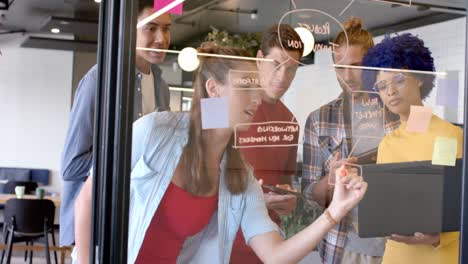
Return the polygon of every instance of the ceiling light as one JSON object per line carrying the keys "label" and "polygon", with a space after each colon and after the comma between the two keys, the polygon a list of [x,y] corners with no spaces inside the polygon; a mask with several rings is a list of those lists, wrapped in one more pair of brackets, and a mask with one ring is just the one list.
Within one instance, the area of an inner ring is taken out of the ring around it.
{"label": "ceiling light", "polygon": [[256,9],[255,11],[254,11],[250,14],[250,18],[253,20],[256,20],[258,17]]}
{"label": "ceiling light", "polygon": [[304,45],[303,57],[309,55],[312,51],[314,47],[315,43],[315,40],[313,34],[307,29],[303,27],[298,27],[294,29],[298,34],[302,41]]}
{"label": "ceiling light", "polygon": [[52,28],[50,31],[55,34],[56,34],[60,33],[60,29],[58,28]]}
{"label": "ceiling light", "polygon": [[101,3],[101,0],[94,0],[94,2],[99,3]]}
{"label": "ceiling light", "polygon": [[173,91],[188,92],[192,92],[193,94],[194,90],[193,88],[177,87],[171,87],[170,85],[169,90]]}
{"label": "ceiling light", "polygon": [[197,69],[200,63],[200,62],[197,56],[197,51],[195,48],[189,47],[185,47],[187,48],[182,49],[178,57],[178,62],[181,68],[187,72],[191,72]]}

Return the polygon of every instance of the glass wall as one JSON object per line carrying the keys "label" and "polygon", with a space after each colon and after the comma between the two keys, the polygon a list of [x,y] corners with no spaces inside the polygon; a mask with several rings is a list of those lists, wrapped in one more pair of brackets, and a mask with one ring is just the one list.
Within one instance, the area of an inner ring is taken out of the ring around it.
{"label": "glass wall", "polygon": [[[35,182],[39,184],[38,198],[34,187],[27,199],[40,198],[41,188],[45,188],[45,198],[54,201],[56,208],[55,224],[59,226],[58,251],[70,251],[73,263],[103,262],[128,263],[459,263],[464,142],[466,54],[466,6],[458,0],[441,4],[434,1],[308,1],[304,0],[208,1],[133,1],[101,2],[100,33],[97,53],[86,54],[92,61],[80,60],[76,51],[19,47],[23,39],[19,38],[0,47],[0,117],[5,126],[1,128],[0,181]],[[47,181],[37,178],[37,168],[49,169]],[[13,261],[21,252],[13,250]]]}
{"label": "glass wall", "polygon": [[[432,8],[429,4],[378,1],[333,3],[328,6],[303,2],[290,2],[285,12],[246,22],[244,10],[223,9],[223,5],[206,11],[206,15],[233,14],[238,18],[236,29],[212,19],[213,31],[196,44],[168,48],[168,33],[184,31],[179,23],[186,15],[159,16],[145,20],[152,12],[139,14],[137,33],[137,71],[140,59],[153,60],[173,72],[182,72],[182,80],[170,84],[172,112],[147,113],[133,124],[128,254],[128,262],[163,261],[234,263],[262,261],[317,263],[394,263],[457,263],[459,255],[459,243],[463,137],[465,54],[465,18],[447,15],[451,8],[439,9],[438,18],[430,18]],[[271,8],[267,3],[254,12],[260,16]],[[138,42],[141,36],[154,37],[153,43]],[[247,28],[247,23],[256,24],[256,32]],[[164,27],[164,22],[172,21],[171,29]],[[164,56],[172,62],[162,62]]]}

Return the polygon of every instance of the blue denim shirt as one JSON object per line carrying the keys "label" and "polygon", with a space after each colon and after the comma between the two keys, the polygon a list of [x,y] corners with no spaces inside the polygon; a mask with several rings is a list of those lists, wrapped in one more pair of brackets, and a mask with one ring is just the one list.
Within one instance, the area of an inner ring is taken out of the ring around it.
{"label": "blue denim shirt", "polygon": [[[129,221],[128,251],[128,263],[134,263],[137,257],[145,236],[146,231],[170,183],[184,147],[187,143],[190,120],[188,113],[156,112],[145,116],[134,123],[133,132],[132,164]],[[241,227],[246,241],[257,235],[279,230],[278,226],[269,218],[263,197],[263,192],[250,170],[248,186],[245,192],[237,195],[230,194],[225,182],[225,156],[220,166],[221,172],[219,184],[219,195],[217,211],[212,216],[208,225],[200,232],[194,236],[187,239],[176,263],[229,263],[232,245],[239,227]]]}
{"label": "blue denim shirt", "polygon": [[[97,87],[97,65],[94,65],[82,79],[79,84],[76,91],[74,102],[70,115],[70,120],[62,155],[61,171],[62,177],[62,200],[60,212],[60,245],[62,246],[74,244],[74,203],[84,183],[89,175],[92,164],[93,135],[95,106],[95,98]],[[155,96],[155,100],[158,111],[164,111],[169,110],[169,90],[167,85],[161,76],[161,71],[157,65],[152,65],[152,70],[154,78]],[[141,81],[142,75],[137,70],[135,81],[135,102],[134,119],[136,120],[141,109]]]}

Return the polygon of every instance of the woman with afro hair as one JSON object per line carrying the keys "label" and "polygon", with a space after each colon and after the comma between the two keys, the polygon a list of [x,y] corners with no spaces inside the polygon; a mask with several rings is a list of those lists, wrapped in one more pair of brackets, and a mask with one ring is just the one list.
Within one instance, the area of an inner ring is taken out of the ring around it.
{"label": "woman with afro hair", "polygon": [[[433,89],[435,74],[415,74],[410,70],[430,72],[435,71],[433,59],[430,51],[419,38],[411,34],[403,34],[392,37],[387,37],[380,43],[369,50],[363,60],[363,66],[382,68],[402,69],[404,71],[375,71],[363,73],[363,81],[366,87],[371,87],[378,92],[386,108],[391,112],[399,116],[401,123],[400,127],[384,137],[379,146],[378,151],[377,163],[392,163],[431,160],[433,154],[434,144],[437,137],[446,137],[458,139],[458,157],[462,156],[463,133],[461,129],[440,118],[436,115],[432,115],[427,131],[423,133],[412,132],[407,130],[407,121],[410,114],[411,106],[423,106],[423,101]],[[428,234],[417,233],[412,236],[391,235],[387,242],[383,260],[384,264],[397,263],[401,264],[410,263],[423,264],[438,263],[458,263],[459,237],[459,232]]]}

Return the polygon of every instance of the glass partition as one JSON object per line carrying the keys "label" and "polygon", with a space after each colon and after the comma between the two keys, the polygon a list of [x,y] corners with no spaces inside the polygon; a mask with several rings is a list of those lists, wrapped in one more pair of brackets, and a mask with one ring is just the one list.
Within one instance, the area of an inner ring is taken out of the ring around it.
{"label": "glass partition", "polygon": [[[34,181],[39,187],[20,197],[38,200],[45,188],[44,199],[53,201],[56,206],[54,224],[60,227],[55,242],[49,242],[52,251],[67,252],[67,261],[115,263],[382,263],[459,263],[460,249],[464,148],[466,89],[466,6],[458,1],[323,1],[191,1],[103,1],[101,5],[99,52],[84,55],[76,51],[22,47],[24,37],[0,38],[0,119],[4,125],[0,130],[0,183]],[[14,248],[11,253],[13,262],[24,254]],[[4,203],[17,196],[3,193]],[[66,33],[64,20],[57,34]],[[64,39],[82,41],[69,33]],[[6,232],[14,226],[5,219]]]}

